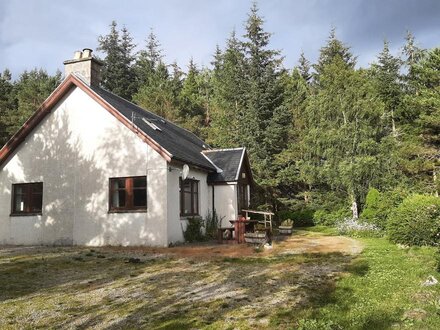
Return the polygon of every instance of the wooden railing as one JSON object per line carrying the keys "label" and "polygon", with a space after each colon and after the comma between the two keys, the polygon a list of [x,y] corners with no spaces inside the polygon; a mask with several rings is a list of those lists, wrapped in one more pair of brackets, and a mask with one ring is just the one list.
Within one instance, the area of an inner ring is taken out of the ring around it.
{"label": "wooden railing", "polygon": [[260,214],[264,216],[264,220],[258,222],[264,224],[265,228],[269,227],[272,232],[272,216],[274,216],[274,213],[270,212],[263,211],[249,210],[241,210],[246,213],[245,214],[246,219],[249,219],[249,214]]}

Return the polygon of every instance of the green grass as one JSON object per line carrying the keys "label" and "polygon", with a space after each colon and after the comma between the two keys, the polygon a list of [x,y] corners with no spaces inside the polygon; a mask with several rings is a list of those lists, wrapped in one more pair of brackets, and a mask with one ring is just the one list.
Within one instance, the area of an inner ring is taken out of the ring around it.
{"label": "green grass", "polygon": [[[417,248],[401,249],[382,238],[361,239],[365,247],[361,255],[353,256],[337,253],[271,254],[259,253],[249,257],[237,258],[225,257],[198,259],[155,255],[151,252],[134,252],[128,249],[45,248],[0,250],[0,329],[63,328],[87,328],[106,329],[129,328],[160,329],[361,329],[440,329],[440,285],[424,287],[420,285],[431,274],[440,280],[440,274],[435,273],[434,248]],[[334,230],[322,227],[314,227],[300,233],[301,239],[314,239],[321,235],[334,235]],[[138,257],[143,261],[139,264],[126,263],[128,257]]]}
{"label": "green grass", "polygon": [[346,274],[338,281],[334,287],[320,288],[314,301],[305,308],[299,310],[281,311],[272,321],[274,325],[285,325],[294,322],[298,324],[300,329],[381,329],[397,328],[420,329],[440,329],[440,286],[425,287],[420,285],[429,275],[433,275],[438,279],[440,274],[435,271],[434,249],[429,247],[401,249],[382,238],[361,239],[365,245],[364,252],[345,267]]}

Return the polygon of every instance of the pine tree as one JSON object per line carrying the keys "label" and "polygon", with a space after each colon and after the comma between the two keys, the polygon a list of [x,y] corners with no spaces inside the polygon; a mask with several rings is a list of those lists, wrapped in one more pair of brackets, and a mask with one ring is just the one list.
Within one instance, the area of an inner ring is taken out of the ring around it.
{"label": "pine tree", "polygon": [[140,51],[136,61],[135,68],[137,76],[137,80],[139,85],[138,90],[132,99],[142,107],[172,121],[178,121],[178,102],[176,88],[167,66],[163,61],[163,57],[159,42],[152,30],[146,40],[146,48]]}
{"label": "pine tree", "polygon": [[7,73],[3,79],[4,82],[0,84],[9,89],[10,93],[8,99],[9,108],[5,116],[2,120],[4,124],[7,137],[8,138],[14,134],[33,113],[40,107],[43,102],[61,82],[61,72],[57,71],[54,76],[50,76],[47,72],[42,69],[35,69],[31,71],[24,71],[13,85],[13,90],[11,91],[10,75],[9,77]]}
{"label": "pine tree", "polygon": [[440,48],[434,48],[428,52],[419,62],[413,66],[414,81],[416,93],[413,98],[413,106],[416,107],[419,117],[416,121],[418,134],[423,150],[422,156],[429,171],[432,175],[431,191],[434,191],[438,195],[440,191],[439,175],[440,161]]}
{"label": "pine tree", "polygon": [[259,16],[257,6],[254,2],[245,26],[246,32],[244,36],[245,40],[243,44],[245,53],[245,99],[246,105],[243,117],[242,136],[242,143],[248,147],[256,159],[255,167],[262,180],[271,178],[268,170],[272,161],[272,156],[281,151],[285,145],[284,132],[280,127],[291,121],[285,118],[288,112],[283,109],[284,95],[281,80],[282,66],[282,59],[279,51],[268,48],[270,40],[270,33],[263,31],[263,19]]}
{"label": "pine tree", "polygon": [[12,77],[10,71],[6,68],[0,76],[0,148],[6,143],[12,134],[14,129],[16,125],[11,121],[11,117],[12,113],[17,107],[16,101],[14,93],[14,87],[12,81]]}
{"label": "pine tree", "polygon": [[188,72],[183,82],[179,97],[179,115],[181,123],[184,127],[195,133],[197,136],[201,134],[204,123],[205,115],[206,111],[204,107],[200,86],[200,77],[201,73],[191,57],[188,67]]}
{"label": "pine tree", "polygon": [[155,71],[159,65],[159,64],[163,63],[163,56],[161,47],[160,43],[157,38],[152,29],[147,37],[146,44],[146,48],[140,51],[136,60],[135,68],[139,85],[143,86],[146,84],[151,84],[151,76],[154,75]]}
{"label": "pine tree", "polygon": [[317,66],[316,85],[314,94],[308,103],[305,115],[305,124],[307,128],[301,142],[301,148],[302,160],[300,170],[301,175],[307,184],[336,192],[350,202],[353,217],[357,217],[368,189],[369,185],[377,185],[388,170],[386,156],[387,135],[384,131],[382,121],[383,105],[375,95],[375,90],[364,71],[354,71],[354,57],[342,43],[332,35],[328,44],[321,49],[320,59]]}
{"label": "pine tree", "polygon": [[377,90],[377,92],[385,106],[385,116],[389,118],[389,126],[395,138],[398,134],[396,126],[396,120],[402,100],[403,93],[400,74],[401,64],[400,59],[393,56],[390,52],[388,43],[385,39],[382,52],[379,54],[377,63],[373,64],[371,68],[373,77]]}
{"label": "pine tree", "polygon": [[307,83],[311,80],[312,76],[310,72],[311,67],[311,63],[310,62],[305,56],[304,52],[302,51],[298,62],[299,64],[297,68],[301,76]]}
{"label": "pine tree", "polygon": [[135,46],[128,30],[124,27],[122,28],[121,33],[117,30],[117,23],[112,21],[109,34],[98,38],[99,45],[98,50],[102,51],[105,55],[104,60],[104,66],[102,72],[102,83],[103,87],[116,94],[126,99],[131,100],[133,95],[137,89],[136,78],[133,66],[134,56],[132,53]]}
{"label": "pine tree", "polygon": [[350,52],[350,48],[344,45],[341,41],[337,39],[336,34],[336,29],[332,28],[326,45],[320,49],[320,53],[318,63],[313,66],[316,72],[313,76],[315,83],[319,84],[319,78],[323,71],[326,66],[332,63],[335,59],[339,58],[344,65],[348,69],[353,69],[356,63],[356,57]]}
{"label": "pine tree", "polygon": [[213,72],[212,83],[213,93],[211,105],[211,120],[208,138],[209,143],[215,146],[224,147],[232,147],[241,144],[240,137],[241,136],[240,125],[243,121],[244,106],[245,102],[244,97],[244,55],[241,43],[236,36],[234,30],[227,41],[226,48],[223,53],[218,48],[216,51],[213,64],[214,68]]}

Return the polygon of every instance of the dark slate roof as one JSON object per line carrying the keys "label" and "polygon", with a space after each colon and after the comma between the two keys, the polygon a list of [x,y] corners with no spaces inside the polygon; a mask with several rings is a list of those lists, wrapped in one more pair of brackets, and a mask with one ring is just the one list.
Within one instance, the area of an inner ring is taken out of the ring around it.
{"label": "dark slate roof", "polygon": [[[124,116],[129,120],[134,122],[135,125],[155,141],[172,155],[172,159],[178,160],[184,162],[204,168],[210,171],[216,171],[215,166],[201,153],[210,147],[195,135],[187,130],[182,128],[163,118],[105,90],[99,87],[91,87],[95,92]],[[144,119],[157,126],[161,130],[156,130],[143,120]]]}
{"label": "dark slate roof", "polygon": [[220,173],[210,173],[208,176],[208,182],[214,183],[215,182],[223,182],[236,181],[239,170],[240,172],[240,167],[241,161],[244,156],[245,148],[238,148],[234,149],[230,149],[208,150],[203,153],[218,167],[222,170]]}

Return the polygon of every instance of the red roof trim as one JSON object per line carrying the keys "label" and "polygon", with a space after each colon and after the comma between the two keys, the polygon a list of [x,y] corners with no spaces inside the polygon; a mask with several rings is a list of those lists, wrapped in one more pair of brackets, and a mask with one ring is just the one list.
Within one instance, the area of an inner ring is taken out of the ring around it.
{"label": "red roof trim", "polygon": [[69,75],[54,91],[35,112],[11,138],[3,147],[0,151],[0,167],[4,164],[9,157],[26,138],[32,131],[46,116],[61,98],[74,86],[78,87],[108,111],[122,123],[152,148],[160,154],[166,161],[170,162],[173,155],[159,145],[156,141],[140,130],[135,128],[135,127],[132,123],[92,90],[84,83],[79,79],[73,75]]}

